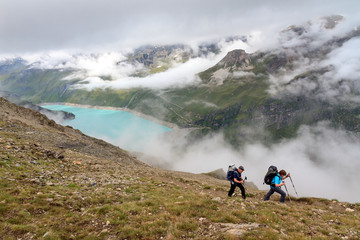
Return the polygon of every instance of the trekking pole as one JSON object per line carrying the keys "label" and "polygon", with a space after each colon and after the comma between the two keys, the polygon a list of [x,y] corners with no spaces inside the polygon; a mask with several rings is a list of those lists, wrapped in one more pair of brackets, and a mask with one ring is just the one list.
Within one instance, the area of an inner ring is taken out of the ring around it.
{"label": "trekking pole", "polygon": [[289,194],[288,191],[286,184],[284,184],[286,191],[290,201],[291,203],[291,199]]}
{"label": "trekking pole", "polygon": [[295,192],[298,198],[298,194],[292,180],[291,176],[289,176],[290,179],[293,186]]}
{"label": "trekking pole", "polygon": [[247,177],[245,175],[244,182],[242,184],[245,190],[247,191],[246,187],[245,186],[245,182],[247,179]]}

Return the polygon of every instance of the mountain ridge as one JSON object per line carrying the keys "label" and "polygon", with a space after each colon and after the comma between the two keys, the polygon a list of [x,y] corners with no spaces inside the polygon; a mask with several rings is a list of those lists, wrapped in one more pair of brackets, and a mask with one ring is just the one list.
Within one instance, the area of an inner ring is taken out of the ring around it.
{"label": "mountain ridge", "polygon": [[[340,16],[334,15],[319,19],[318,22],[310,22],[297,26],[291,26],[279,33],[279,46],[270,50],[248,53],[240,49],[234,49],[216,64],[203,72],[198,73],[199,81],[193,84],[179,87],[160,89],[143,88],[117,89],[104,87],[87,90],[80,87],[88,85],[80,79],[62,80],[75,73],[73,69],[29,69],[19,60],[5,64],[0,72],[7,72],[0,76],[0,85],[6,90],[17,94],[35,103],[48,102],[66,102],[78,104],[125,107],[179,126],[183,128],[196,129],[193,134],[194,138],[203,137],[209,133],[224,132],[226,138],[234,147],[244,144],[243,140],[255,137],[254,141],[270,143],[296,137],[301,125],[313,126],[320,122],[330,122],[331,127],[357,133],[360,127],[360,109],[356,102],[359,95],[356,85],[351,79],[331,79],[337,69],[332,62],[328,63],[326,61],[332,51],[343,47],[350,41],[356,41],[360,33],[359,27],[343,33],[332,32],[344,19]],[[141,63],[141,59],[152,54],[150,65],[157,67],[156,61],[170,61],[173,52],[185,48],[183,44],[168,46],[146,46],[135,51],[126,61],[136,61]],[[256,136],[247,136],[241,128],[251,128],[259,124],[262,126],[264,134]],[[208,53],[216,52],[211,44],[204,45]],[[235,40],[246,42],[245,38],[235,38]],[[106,78],[109,83],[113,80]],[[337,94],[333,96],[327,92]]]}

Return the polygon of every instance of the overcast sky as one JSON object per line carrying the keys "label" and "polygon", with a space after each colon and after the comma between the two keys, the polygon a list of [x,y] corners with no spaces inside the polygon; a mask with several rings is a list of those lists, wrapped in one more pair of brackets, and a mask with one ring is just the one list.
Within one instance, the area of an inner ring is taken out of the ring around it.
{"label": "overcast sky", "polygon": [[299,23],[322,16],[332,14],[341,14],[348,18],[356,18],[360,9],[360,0],[304,0],[300,1],[280,0],[265,1],[255,0],[248,1],[240,0],[151,0],[31,0],[0,0],[0,54],[18,54],[61,49],[72,49],[88,51],[113,50],[136,47],[142,44],[190,43],[213,38],[241,34],[248,34],[254,31],[265,31],[278,30],[294,23]]}

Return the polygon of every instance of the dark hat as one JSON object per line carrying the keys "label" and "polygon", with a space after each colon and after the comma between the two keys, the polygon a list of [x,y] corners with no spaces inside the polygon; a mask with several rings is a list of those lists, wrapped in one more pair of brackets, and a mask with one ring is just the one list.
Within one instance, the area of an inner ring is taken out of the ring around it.
{"label": "dark hat", "polygon": [[244,167],[243,166],[239,166],[239,170],[240,169],[244,171]]}

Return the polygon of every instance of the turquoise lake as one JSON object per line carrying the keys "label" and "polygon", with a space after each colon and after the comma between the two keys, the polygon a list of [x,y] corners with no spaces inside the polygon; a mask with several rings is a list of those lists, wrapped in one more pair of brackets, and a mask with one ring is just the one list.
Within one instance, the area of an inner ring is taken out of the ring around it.
{"label": "turquoise lake", "polygon": [[85,134],[97,138],[104,140],[126,150],[133,151],[143,151],[149,142],[155,139],[164,133],[172,130],[171,128],[158,124],[125,111],[96,109],[77,107],[62,105],[44,105],[43,107],[51,110],[72,112],[76,116],[74,120],[67,120],[60,123],[65,126],[68,125],[76,129],[78,129]]}

